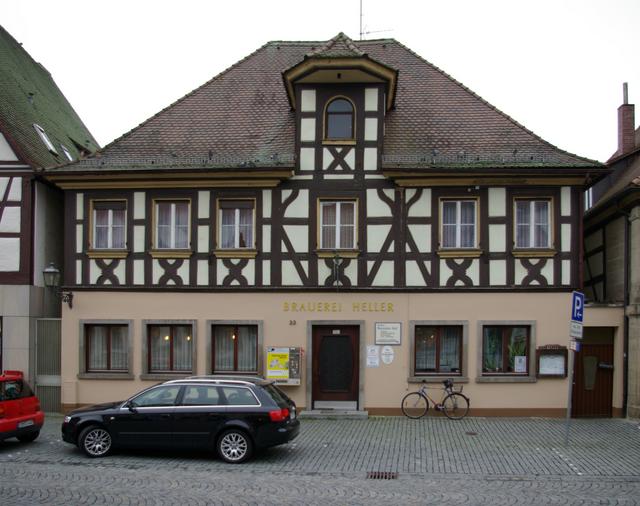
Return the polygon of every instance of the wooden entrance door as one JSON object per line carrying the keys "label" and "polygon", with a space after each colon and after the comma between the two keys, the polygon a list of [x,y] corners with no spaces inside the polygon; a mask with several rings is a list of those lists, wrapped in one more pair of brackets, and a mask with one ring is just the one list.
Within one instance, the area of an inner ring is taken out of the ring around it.
{"label": "wooden entrance door", "polygon": [[596,344],[585,342],[582,346],[580,352],[576,353],[575,362],[572,410],[575,417],[611,417],[612,413],[613,365],[613,343],[600,343]]}
{"label": "wooden entrance door", "polygon": [[359,373],[359,326],[343,326],[337,325],[335,326],[314,326],[312,333],[312,397],[314,409],[330,408],[354,410],[358,409]]}

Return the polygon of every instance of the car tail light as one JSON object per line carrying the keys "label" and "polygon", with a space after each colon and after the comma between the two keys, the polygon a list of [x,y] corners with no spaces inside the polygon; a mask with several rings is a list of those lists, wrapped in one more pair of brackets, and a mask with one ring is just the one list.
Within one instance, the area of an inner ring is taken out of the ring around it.
{"label": "car tail light", "polygon": [[35,411],[40,411],[41,409],[40,403],[38,401],[35,405]]}
{"label": "car tail light", "polygon": [[286,420],[289,416],[289,409],[287,408],[282,408],[284,409],[273,410],[269,412],[269,414],[271,421],[276,422],[280,422]]}

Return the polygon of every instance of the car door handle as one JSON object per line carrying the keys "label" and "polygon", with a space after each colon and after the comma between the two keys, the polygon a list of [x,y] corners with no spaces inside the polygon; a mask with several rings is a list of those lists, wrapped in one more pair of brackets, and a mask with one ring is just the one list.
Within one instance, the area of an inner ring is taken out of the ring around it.
{"label": "car door handle", "polygon": [[168,419],[172,416],[169,414],[163,414],[162,413],[161,418],[166,419]]}

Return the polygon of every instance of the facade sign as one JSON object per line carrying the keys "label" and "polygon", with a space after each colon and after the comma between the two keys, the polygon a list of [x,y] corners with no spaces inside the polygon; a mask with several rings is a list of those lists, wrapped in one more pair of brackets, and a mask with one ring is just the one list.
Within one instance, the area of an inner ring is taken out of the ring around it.
{"label": "facade sign", "polygon": [[380,360],[379,351],[380,346],[372,345],[367,345],[367,361],[366,366],[369,368],[375,368],[379,367]]}
{"label": "facade sign", "polygon": [[385,346],[382,348],[381,357],[384,364],[388,365],[392,363],[394,359],[394,351],[393,347],[389,346]]}
{"label": "facade sign", "polygon": [[300,385],[300,360],[301,348],[277,347],[269,347],[267,351],[266,378],[275,380],[277,384],[286,385]]}
{"label": "facade sign", "polygon": [[573,321],[571,321],[570,324],[570,337],[573,338],[578,339],[582,339],[583,335],[583,327],[582,323]]}
{"label": "facade sign", "polygon": [[584,294],[580,292],[574,291],[572,294],[572,301],[571,320],[573,321],[583,323],[584,303]]}
{"label": "facade sign", "polygon": [[402,329],[402,324],[398,322],[375,322],[375,343],[379,345],[401,345]]}

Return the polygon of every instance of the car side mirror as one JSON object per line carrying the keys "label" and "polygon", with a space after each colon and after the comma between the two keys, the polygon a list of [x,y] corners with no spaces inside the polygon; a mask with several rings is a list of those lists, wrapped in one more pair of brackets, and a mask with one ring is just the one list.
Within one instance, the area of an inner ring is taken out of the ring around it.
{"label": "car side mirror", "polygon": [[128,401],[125,405],[125,407],[129,409],[130,412],[136,413],[137,411],[135,403],[132,401]]}

